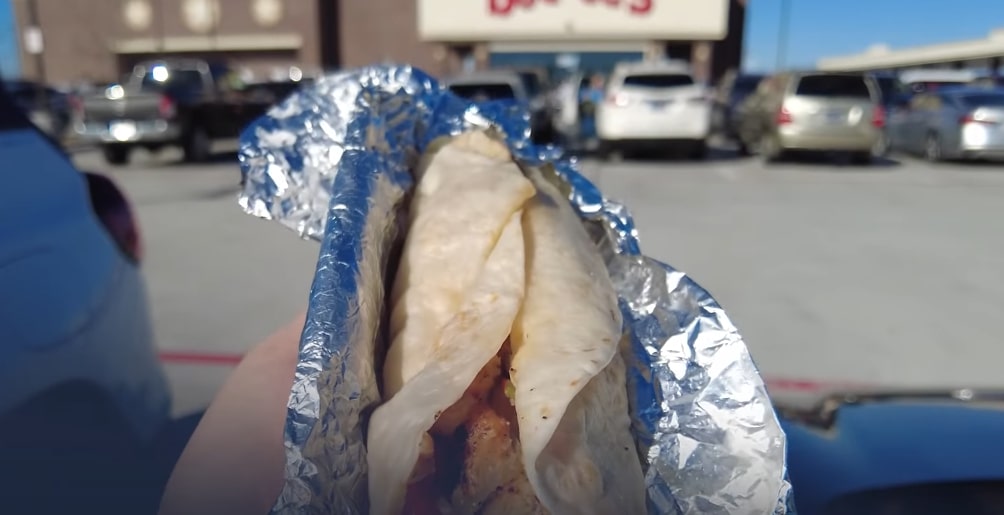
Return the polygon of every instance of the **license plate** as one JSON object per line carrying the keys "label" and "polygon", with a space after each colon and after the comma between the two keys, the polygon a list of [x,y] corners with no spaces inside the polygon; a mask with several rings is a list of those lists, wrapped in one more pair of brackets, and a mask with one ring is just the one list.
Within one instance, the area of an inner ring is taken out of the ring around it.
{"label": "license plate", "polygon": [[135,123],[131,121],[116,121],[109,124],[109,134],[115,139],[119,141],[127,141],[135,137],[137,131]]}
{"label": "license plate", "polygon": [[828,124],[839,124],[847,122],[847,114],[842,111],[829,111],[824,114],[824,121]]}
{"label": "license plate", "polygon": [[655,110],[661,110],[665,108],[669,103],[668,101],[649,101],[648,103],[651,108]]}

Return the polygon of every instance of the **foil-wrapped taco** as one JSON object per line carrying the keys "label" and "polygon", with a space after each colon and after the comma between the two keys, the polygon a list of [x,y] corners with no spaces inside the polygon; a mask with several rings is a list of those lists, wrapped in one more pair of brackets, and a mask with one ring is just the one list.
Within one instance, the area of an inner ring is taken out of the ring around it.
{"label": "foil-wrapped taco", "polygon": [[604,198],[559,151],[530,144],[528,114],[518,106],[502,102],[474,105],[447,92],[432,78],[413,67],[369,67],[328,76],[284,101],[244,131],[240,154],[244,182],[239,204],[250,214],[276,221],[321,244],[285,427],[286,481],[273,513],[402,513],[494,513],[714,513],[743,514],[794,513],[785,472],[785,441],[761,379],[738,332],[715,301],[686,275],[641,254],[632,219],[624,207]]}

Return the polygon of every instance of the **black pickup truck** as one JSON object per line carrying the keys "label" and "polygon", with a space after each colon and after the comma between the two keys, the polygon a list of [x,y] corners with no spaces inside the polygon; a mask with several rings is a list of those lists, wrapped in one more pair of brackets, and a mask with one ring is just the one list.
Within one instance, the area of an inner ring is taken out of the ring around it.
{"label": "black pickup truck", "polygon": [[213,140],[236,139],[243,128],[300,84],[295,82],[243,84],[228,67],[196,59],[171,59],[145,62],[135,66],[131,75],[121,83],[110,86],[101,93],[82,99],[76,115],[75,132],[80,142],[100,145],[107,161],[112,164],[124,164],[128,162],[132,150],[139,147],[154,151],[170,146],[181,147],[185,160],[194,162],[206,160],[210,156]]}

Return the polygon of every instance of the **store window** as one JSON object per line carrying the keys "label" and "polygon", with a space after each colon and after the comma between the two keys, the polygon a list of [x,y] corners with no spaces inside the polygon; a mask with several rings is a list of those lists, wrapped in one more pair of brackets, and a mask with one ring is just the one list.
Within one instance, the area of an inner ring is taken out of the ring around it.
{"label": "store window", "polygon": [[645,54],[640,50],[636,52],[589,52],[573,53],[541,52],[494,52],[489,55],[489,66],[493,68],[529,68],[546,69],[552,80],[559,80],[580,72],[608,74],[617,63],[641,61]]}

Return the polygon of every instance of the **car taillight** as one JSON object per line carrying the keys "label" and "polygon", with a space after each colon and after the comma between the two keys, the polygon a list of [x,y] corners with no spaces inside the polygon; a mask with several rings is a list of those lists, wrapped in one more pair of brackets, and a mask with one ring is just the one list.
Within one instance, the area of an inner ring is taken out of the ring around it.
{"label": "car taillight", "polygon": [[629,99],[625,95],[621,94],[611,94],[606,97],[606,102],[614,105],[618,107],[626,107],[629,103]]}
{"label": "car taillight", "polygon": [[158,106],[158,113],[160,117],[165,118],[172,118],[175,116],[176,112],[175,104],[171,98],[163,94],[160,98]]}
{"label": "car taillight", "polygon": [[84,107],[82,99],[77,95],[69,95],[68,100],[71,112],[75,119],[82,120],[84,117]]}
{"label": "car taillight", "polygon": [[992,125],[998,123],[993,120],[989,119],[982,115],[972,113],[968,113],[959,118],[958,125],[977,124],[985,124]]}
{"label": "car taillight", "polygon": [[786,107],[782,106],[778,111],[776,115],[776,121],[777,125],[783,125],[792,123],[793,120],[791,114]]}
{"label": "car taillight", "polygon": [[138,225],[131,208],[125,196],[112,180],[102,175],[89,172],[84,172],[89,192],[92,207],[96,215],[122,252],[134,262],[139,263],[142,257],[142,248]]}
{"label": "car taillight", "polygon": [[872,120],[872,125],[877,128],[881,128],[884,127],[886,120],[886,116],[885,109],[881,106],[877,106],[873,109]]}

